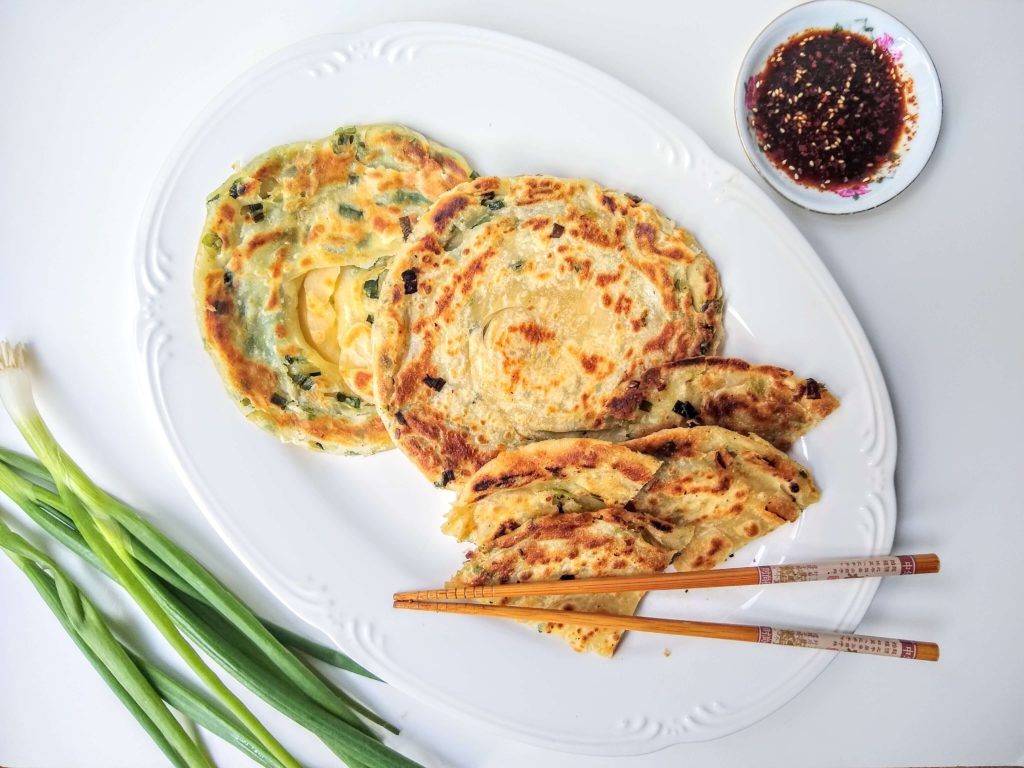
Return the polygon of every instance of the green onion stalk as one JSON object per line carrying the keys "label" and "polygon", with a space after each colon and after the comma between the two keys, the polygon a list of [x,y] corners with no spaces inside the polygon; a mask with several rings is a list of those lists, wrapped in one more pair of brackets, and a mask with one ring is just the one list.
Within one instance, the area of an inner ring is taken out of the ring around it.
{"label": "green onion stalk", "polygon": [[414,766],[418,765],[382,744],[375,726],[397,733],[395,728],[304,664],[285,644],[359,674],[370,674],[346,657],[259,619],[206,569],[135,511],[93,483],[58,444],[35,406],[23,346],[0,342],[0,398],[39,461],[0,448],[0,488],[49,534],[115,580],[124,588],[212,695],[216,705],[193,695],[166,675],[122,649],[115,655],[108,632],[99,643],[80,628],[98,625],[98,613],[42,553],[19,541],[5,526],[0,535],[7,546],[1,546],[26,573],[87,656],[147,730],[176,765],[196,766],[209,764],[190,739],[168,722],[164,700],[268,766],[296,768],[298,763],[217,676],[186,639],[186,635],[244,685],[315,734],[350,766]]}

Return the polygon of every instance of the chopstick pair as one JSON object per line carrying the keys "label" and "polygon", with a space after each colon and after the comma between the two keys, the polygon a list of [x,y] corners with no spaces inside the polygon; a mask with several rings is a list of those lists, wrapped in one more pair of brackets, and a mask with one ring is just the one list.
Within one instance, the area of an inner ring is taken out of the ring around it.
{"label": "chopstick pair", "polygon": [[587,626],[801,647],[933,661],[939,659],[939,647],[936,643],[840,633],[781,629],[764,626],[728,624],[525,607],[493,605],[450,601],[486,598],[605,593],[755,585],[935,573],[940,569],[939,557],[933,554],[856,558],[825,562],[630,576],[615,576],[542,582],[530,582],[460,587],[394,593],[394,607],[401,609],[510,618],[522,621],[552,621]]}

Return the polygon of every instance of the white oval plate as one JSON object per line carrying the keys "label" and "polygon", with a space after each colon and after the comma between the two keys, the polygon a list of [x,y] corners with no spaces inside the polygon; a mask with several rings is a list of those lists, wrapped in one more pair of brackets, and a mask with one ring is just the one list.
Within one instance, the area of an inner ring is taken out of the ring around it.
{"label": "white oval plate", "polygon": [[[801,520],[736,555],[732,565],[886,553],[893,538],[895,430],[889,400],[875,358],[850,308],[807,242],[753,182],[719,159],[679,120],[610,77],[554,51],[494,32],[450,25],[398,24],[356,34],[315,37],[270,57],[225,91],[201,117],[171,158],[144,217],[139,248],[140,350],[157,413],[189,490],[216,530],[260,581],[299,616],[327,633],[343,650],[400,690],[545,746],[588,753],[637,754],[680,742],[715,738],[749,725],[791,699],[830,662],[831,653],[638,634],[627,636],[614,660],[575,654],[558,640],[510,622],[392,610],[393,590],[439,585],[459,567],[465,548],[438,531],[452,493],[435,489],[396,451],[362,459],[320,455],[281,443],[241,418],[204,352],[192,310],[191,273],[207,195],[242,161],[273,145],[326,135],[340,124],[376,121],[401,121],[464,153],[479,172],[505,174],[537,172],[590,177],[643,196],[695,231],[721,269],[728,305],[726,352],[752,360],[783,364],[828,383],[844,405],[793,451],[814,470],[825,495]],[[651,595],[642,608],[648,614],[852,631],[866,610],[878,584],[867,581]]]}
{"label": "white oval plate", "polygon": [[[894,198],[913,182],[927,164],[938,138],[942,115],[941,90],[935,66],[920,40],[903,24],[887,13],[869,4],[850,0],[817,0],[796,7],[778,17],[762,31],[748,51],[740,68],[735,90],[734,103],[737,129],[746,155],[759,174],[778,192],[792,202],[813,211],[834,214],[846,214],[872,209]],[[846,30],[872,37],[896,58],[903,77],[911,80],[913,97],[908,104],[908,112],[917,116],[912,131],[904,133],[895,150],[899,163],[889,163],[867,183],[837,191],[824,191],[800,185],[773,165],[758,146],[749,118],[747,98],[749,83],[762,69],[775,48],[793,36],[810,29],[830,29],[837,25]]]}

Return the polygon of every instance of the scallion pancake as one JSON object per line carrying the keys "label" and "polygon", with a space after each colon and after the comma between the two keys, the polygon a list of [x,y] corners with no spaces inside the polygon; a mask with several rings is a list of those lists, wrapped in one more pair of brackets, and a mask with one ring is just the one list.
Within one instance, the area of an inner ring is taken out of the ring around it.
{"label": "scallion pancake", "polygon": [[538,439],[575,435],[607,425],[610,403],[622,386],[639,379],[648,369],[680,359],[716,353],[722,334],[722,296],[717,269],[694,236],[637,197],[609,190],[587,180],[529,176],[479,178],[441,196],[421,219],[406,248],[393,263],[382,286],[380,310],[374,328],[374,386],[380,415],[395,442],[431,481],[457,486],[498,453]]}
{"label": "scallion pancake", "polygon": [[231,396],[249,418],[287,442],[331,452],[372,453],[392,446],[373,405],[370,332],[378,302],[378,280],[430,202],[472,175],[460,155],[396,124],[344,127],[325,139],[277,147],[258,157],[230,177],[210,196],[194,274],[196,307],[204,342]]}

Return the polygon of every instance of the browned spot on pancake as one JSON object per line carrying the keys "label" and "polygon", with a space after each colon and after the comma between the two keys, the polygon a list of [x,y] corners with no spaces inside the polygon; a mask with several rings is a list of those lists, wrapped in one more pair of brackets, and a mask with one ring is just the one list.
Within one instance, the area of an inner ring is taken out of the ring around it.
{"label": "browned spot on pancake", "polygon": [[623,270],[621,266],[613,273],[600,273],[595,276],[594,282],[600,287],[605,287],[620,280],[623,274]]}
{"label": "browned spot on pancake", "polygon": [[285,236],[285,232],[278,230],[273,230],[262,232],[255,235],[243,243],[239,250],[244,256],[251,256],[258,250],[281,239]]}
{"label": "browned spot on pancake", "polygon": [[311,226],[304,240],[305,243],[309,243],[314,241],[320,237],[325,231],[325,226],[322,222],[318,222]]}
{"label": "browned spot on pancake", "polygon": [[268,311],[272,311],[277,308],[280,304],[279,296],[279,292],[275,290],[276,291],[272,291],[267,301],[265,306]]}
{"label": "browned spot on pancake", "polygon": [[230,202],[224,202],[219,206],[218,211],[219,218],[226,222],[233,222],[235,215],[235,208]]}
{"label": "browned spot on pancake", "polygon": [[569,191],[561,180],[548,177],[531,177],[517,181],[513,188],[513,192],[516,196],[514,201],[520,205],[531,205],[544,200],[555,199],[562,199],[568,196]]}
{"label": "browned spot on pancake", "polygon": [[648,353],[665,350],[669,348],[672,341],[679,329],[676,321],[673,320],[666,323],[657,336],[649,340],[644,346],[644,352]]}
{"label": "browned spot on pancake", "polygon": [[313,163],[313,174],[318,186],[322,186],[343,181],[347,183],[350,163],[350,157],[336,154],[331,147],[323,147],[318,150]]}
{"label": "browned spot on pancake", "polygon": [[615,304],[614,310],[616,314],[621,314],[628,315],[632,307],[633,300],[625,294],[621,294]]}
{"label": "browned spot on pancake", "polygon": [[613,300],[610,294],[605,291],[602,295],[602,304],[607,307],[611,307]]}
{"label": "browned spot on pancake", "polygon": [[643,252],[678,261],[692,261],[693,255],[689,250],[675,247],[660,247],[657,243],[657,229],[652,225],[645,222],[639,222],[634,229],[634,235],[639,249]]}
{"label": "browned spot on pancake", "polygon": [[524,322],[520,324],[511,326],[510,325],[509,330],[520,334],[529,341],[534,344],[538,344],[552,340],[557,336],[554,332],[533,322]]}
{"label": "browned spot on pancake", "polygon": [[277,337],[282,339],[287,337],[287,329],[284,323],[278,323],[275,328],[275,333]]}
{"label": "browned spot on pancake", "polygon": [[613,234],[607,232],[592,218],[576,214],[570,217],[576,225],[576,231],[571,234],[578,237],[589,243],[606,248],[613,248],[617,243]]}
{"label": "browned spot on pancake", "polygon": [[752,538],[758,536],[760,533],[760,528],[755,521],[747,521],[742,527],[744,534]]}
{"label": "browned spot on pancake", "polygon": [[[469,441],[463,432],[450,430],[441,418],[429,411],[415,413],[405,412],[404,416],[406,423],[403,438],[403,446],[417,465],[439,478],[442,471],[446,468],[454,472],[456,481],[462,480],[493,457],[497,451],[483,451]],[[444,457],[445,467],[440,466],[438,456]]]}
{"label": "browned spot on pancake", "polygon": [[380,216],[374,216],[372,223],[373,230],[379,233],[386,233],[391,226],[388,220]]}
{"label": "browned spot on pancake", "polygon": [[622,474],[633,482],[645,482],[651,477],[651,473],[646,466],[634,461],[616,461],[611,465],[614,469]]}
{"label": "browned spot on pancake", "polygon": [[399,403],[405,403],[409,401],[413,392],[418,391],[424,377],[430,374],[429,365],[429,350],[423,350],[416,359],[402,367],[395,380],[393,401]]}
{"label": "browned spot on pancake", "polygon": [[372,374],[366,371],[360,370],[355,373],[354,377],[357,387],[364,389],[369,388],[372,383]]}
{"label": "browned spot on pancake", "polygon": [[589,373],[594,373],[598,367],[599,363],[603,362],[606,359],[597,354],[581,354],[579,357],[582,367]]}
{"label": "browned spot on pancake", "polygon": [[470,202],[467,196],[463,195],[452,195],[438,205],[435,205],[432,220],[434,231],[439,234],[443,233],[456,215],[469,206]]}
{"label": "browned spot on pancake", "polygon": [[284,266],[289,254],[287,246],[283,246],[277,250],[274,260],[271,265],[270,272],[273,278],[278,279],[283,275]]}
{"label": "browned spot on pancake", "polygon": [[[427,159],[428,154],[420,144],[420,143],[412,138],[403,142],[401,148],[401,154],[405,159],[413,162],[418,165],[422,164]],[[399,143],[400,139],[394,143]]]}
{"label": "browned spot on pancake", "polygon": [[484,192],[495,190],[500,186],[500,181],[498,177],[489,176],[491,177],[482,177],[474,181],[472,187],[476,190]]}
{"label": "browned spot on pancake", "polygon": [[266,162],[262,165],[253,173],[253,177],[262,182],[269,178],[277,176],[280,172],[282,165],[280,158],[275,158]]}
{"label": "browned spot on pancake", "polygon": [[616,205],[614,199],[610,195],[606,194],[601,194],[601,204],[610,212],[614,214],[616,211]]}
{"label": "browned spot on pancake", "polygon": [[778,497],[774,497],[765,505],[765,510],[784,521],[790,522],[795,520],[799,517],[800,509],[793,501],[787,498]]}

